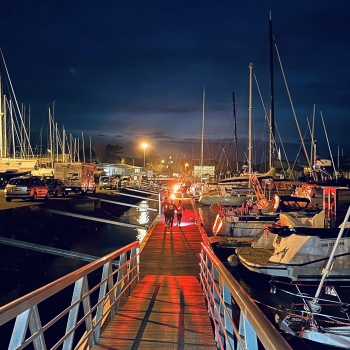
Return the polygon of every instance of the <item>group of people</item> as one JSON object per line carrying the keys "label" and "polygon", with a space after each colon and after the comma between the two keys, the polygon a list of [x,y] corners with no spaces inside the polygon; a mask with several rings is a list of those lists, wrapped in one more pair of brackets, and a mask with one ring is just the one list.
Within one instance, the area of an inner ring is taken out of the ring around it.
{"label": "group of people", "polygon": [[169,227],[171,230],[174,222],[175,212],[177,216],[177,221],[176,225],[179,226],[181,225],[182,215],[183,217],[183,211],[185,210],[182,205],[182,201],[180,199],[177,205],[176,206],[173,199],[168,199],[166,196],[163,201],[162,206],[163,211],[165,220],[165,226]]}

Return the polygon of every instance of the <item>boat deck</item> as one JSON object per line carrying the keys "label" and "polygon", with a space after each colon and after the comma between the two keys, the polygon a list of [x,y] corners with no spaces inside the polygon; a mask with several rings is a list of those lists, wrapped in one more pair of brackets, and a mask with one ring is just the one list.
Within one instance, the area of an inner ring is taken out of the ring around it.
{"label": "boat deck", "polygon": [[234,237],[219,235],[215,236],[209,237],[209,240],[212,245],[216,245],[220,247],[221,248],[228,248],[245,247],[249,247],[258,240],[258,237],[249,238],[245,237]]}
{"label": "boat deck", "polygon": [[263,266],[268,264],[272,265],[269,262],[269,260],[272,255],[274,251],[273,249],[263,249],[261,248],[257,249],[250,247],[244,247],[240,248],[237,248],[236,253],[238,254],[240,261],[247,265],[252,266]]}

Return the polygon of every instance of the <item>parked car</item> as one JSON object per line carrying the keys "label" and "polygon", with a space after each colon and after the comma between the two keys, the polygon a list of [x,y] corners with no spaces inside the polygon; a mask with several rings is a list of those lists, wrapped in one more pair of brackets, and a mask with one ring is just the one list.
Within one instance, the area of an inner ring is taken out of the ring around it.
{"label": "parked car", "polygon": [[101,176],[99,182],[99,190],[108,188],[111,189],[116,189],[117,187],[117,183],[116,179],[112,178],[108,176]]}
{"label": "parked car", "polygon": [[21,199],[23,200],[30,199],[33,201],[39,198],[44,198],[46,201],[49,197],[49,189],[40,178],[33,176],[20,176],[22,177],[17,177],[10,179],[4,190],[5,198],[7,202],[11,202],[12,199]]}
{"label": "parked car", "polygon": [[55,197],[59,196],[60,194],[63,198],[66,194],[66,187],[64,183],[60,180],[58,179],[54,179],[50,178],[50,179],[45,180],[45,186],[46,184],[49,190],[49,195]]}

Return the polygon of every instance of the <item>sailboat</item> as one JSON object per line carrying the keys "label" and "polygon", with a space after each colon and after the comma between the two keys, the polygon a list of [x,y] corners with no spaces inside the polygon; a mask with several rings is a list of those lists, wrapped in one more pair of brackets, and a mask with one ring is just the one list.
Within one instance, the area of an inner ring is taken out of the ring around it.
{"label": "sailboat", "polygon": [[[19,174],[23,174],[31,171],[37,163],[37,159],[34,155],[30,140],[30,132],[26,131],[30,128],[30,112],[28,119],[25,121],[25,111],[24,107],[20,108],[18,104],[2,50],[0,49],[0,65],[3,67],[4,75],[0,76],[0,171],[1,177],[7,179],[8,175]],[[8,87],[7,96],[3,90],[4,87]]]}
{"label": "sailboat", "polygon": [[[274,68],[273,57],[273,42],[272,21],[270,13],[269,26],[269,52],[270,60],[269,64],[270,72],[270,102],[269,125],[269,170],[265,173],[255,173],[256,177],[260,179],[272,177],[272,178],[276,178],[276,170],[274,167],[274,161],[275,133],[274,106],[274,73],[273,66]],[[222,180],[222,182],[236,182],[249,181],[249,176],[253,173],[252,168],[252,148],[253,150],[252,141],[252,113],[253,105],[252,101],[253,73],[253,65],[251,62],[249,65],[249,105],[248,128],[248,166],[245,167],[245,171],[239,176],[230,177]]]}
{"label": "sailboat", "polygon": [[[342,302],[341,298],[334,287],[326,284],[333,272],[332,271],[337,253],[344,239],[344,231],[349,229],[350,206],[349,205],[345,218],[325,267],[322,272],[322,278],[313,297],[303,291],[302,286],[295,285],[298,293],[294,295],[302,301],[300,304],[295,303],[281,307],[281,312],[276,315],[275,319],[281,330],[294,336],[320,343],[346,349],[350,349],[350,304]],[[275,281],[270,281],[275,293],[277,288],[281,291],[287,291],[283,289],[283,282]]]}
{"label": "sailboat", "polygon": [[202,127],[201,150],[201,185],[200,190],[199,197],[198,201],[203,205],[210,205],[219,203],[223,203],[229,205],[237,206],[238,205],[245,201],[245,196],[249,189],[240,189],[235,186],[229,186],[229,184],[217,184],[217,191],[211,191],[210,188],[207,188],[206,184],[203,184],[203,158],[204,136],[204,117],[205,95],[205,90],[203,90],[203,106]]}
{"label": "sailboat", "polygon": [[200,160],[200,181],[199,181],[192,183],[189,189],[189,192],[192,197],[196,201],[198,201],[202,193],[203,193],[205,184],[203,182],[203,176],[204,154],[204,129],[205,97],[205,87],[203,86],[202,107],[202,118],[201,135],[201,139]]}
{"label": "sailboat", "polygon": [[[244,172],[238,176],[229,177],[222,180],[221,181],[222,184],[233,183],[235,184],[240,183],[245,183],[247,186],[249,183],[251,174],[253,173],[252,168],[252,156],[253,144],[252,137],[253,139],[252,130],[252,112],[253,106],[252,99],[253,93],[252,95],[253,81],[253,65],[251,62],[249,65],[249,105],[248,112],[249,110],[248,119],[248,165],[243,165]],[[265,173],[255,173],[258,179],[262,178],[275,177],[276,173],[275,169],[271,166],[269,171]]]}

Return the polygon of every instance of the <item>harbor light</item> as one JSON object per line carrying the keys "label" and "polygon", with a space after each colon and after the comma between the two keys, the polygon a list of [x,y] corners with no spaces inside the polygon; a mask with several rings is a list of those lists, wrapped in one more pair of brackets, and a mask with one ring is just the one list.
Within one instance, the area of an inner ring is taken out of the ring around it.
{"label": "harbor light", "polygon": [[144,152],[144,162],[143,167],[145,171],[146,165],[146,161],[145,159],[146,155],[145,151],[148,146],[148,144],[146,143],[142,143],[141,147],[143,148]]}

